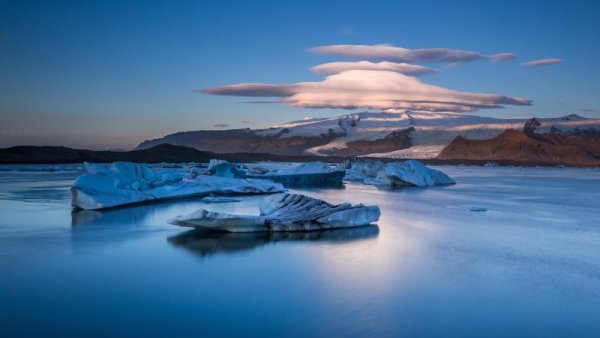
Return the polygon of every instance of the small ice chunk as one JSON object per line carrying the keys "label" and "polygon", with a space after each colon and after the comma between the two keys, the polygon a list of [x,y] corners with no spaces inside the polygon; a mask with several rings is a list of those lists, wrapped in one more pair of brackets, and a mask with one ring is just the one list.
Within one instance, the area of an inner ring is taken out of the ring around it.
{"label": "small ice chunk", "polygon": [[242,201],[239,199],[227,197],[207,196],[199,200],[202,202],[207,203],[224,203],[237,202]]}
{"label": "small ice chunk", "polygon": [[237,164],[228,162],[224,160],[211,159],[208,167],[207,172],[211,175],[223,177],[243,178],[247,176],[246,171],[238,166]]}
{"label": "small ice chunk", "polygon": [[261,175],[260,174],[248,175],[245,177],[269,179],[281,183],[285,186],[342,186],[342,181],[346,173],[343,169],[333,168],[329,164],[322,162],[308,162],[289,168],[281,169],[277,171],[271,172]]}

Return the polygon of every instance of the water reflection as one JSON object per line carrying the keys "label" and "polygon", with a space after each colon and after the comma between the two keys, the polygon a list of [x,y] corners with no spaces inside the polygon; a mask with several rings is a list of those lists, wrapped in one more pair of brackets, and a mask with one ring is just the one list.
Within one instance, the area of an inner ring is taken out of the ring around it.
{"label": "water reflection", "polygon": [[[153,212],[157,205],[140,205],[127,208],[102,210],[73,210],[71,214],[71,226],[94,225],[133,224],[137,224],[141,223]],[[163,204],[162,207],[166,207]]]}
{"label": "water reflection", "polygon": [[379,228],[376,224],[370,226],[320,231],[302,232],[278,232],[270,233],[266,232],[254,233],[237,233],[217,232],[198,229],[190,230],[168,238],[168,241],[175,246],[180,247],[203,258],[220,253],[231,253],[252,250],[269,244],[273,244],[283,242],[320,242],[337,244],[370,239],[377,237],[379,233]]}
{"label": "water reflection", "polygon": [[72,210],[71,215],[71,229],[70,233],[71,249],[76,250],[98,250],[109,246],[120,245],[131,241],[143,239],[161,232],[171,233],[176,230],[174,226],[167,224],[167,219],[175,215],[185,213],[198,207],[198,202],[191,200],[167,201],[155,204],[143,204],[121,208],[102,210]]}
{"label": "water reflection", "polygon": [[156,215],[175,215],[182,210],[188,210],[192,205],[192,208],[198,208],[206,205],[198,203],[198,198],[188,198],[184,199],[159,201],[153,201],[153,203],[144,203],[100,210],[88,210],[74,209],[71,213],[71,226],[92,225],[112,225],[117,224],[122,225],[143,224]]}

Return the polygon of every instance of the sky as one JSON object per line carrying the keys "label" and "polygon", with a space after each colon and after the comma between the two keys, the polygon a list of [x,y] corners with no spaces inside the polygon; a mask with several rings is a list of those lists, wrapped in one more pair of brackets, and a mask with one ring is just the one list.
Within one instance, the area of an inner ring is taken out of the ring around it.
{"label": "sky", "polygon": [[550,117],[575,113],[588,117],[600,117],[600,35],[600,1],[172,1],[54,1],[0,0],[0,147],[24,144],[65,146],[96,149],[130,149],[143,141],[179,131],[208,129],[255,128],[311,117],[339,116],[353,111],[382,110],[393,112],[411,108],[463,111],[467,114],[500,117]]}

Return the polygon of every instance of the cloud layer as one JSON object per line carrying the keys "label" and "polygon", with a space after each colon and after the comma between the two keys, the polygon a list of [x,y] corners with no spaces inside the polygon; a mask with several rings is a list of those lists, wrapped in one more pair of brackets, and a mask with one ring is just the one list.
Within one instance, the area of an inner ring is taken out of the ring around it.
{"label": "cloud layer", "polygon": [[202,90],[203,93],[215,95],[249,96],[250,97],[283,97],[293,95],[295,85],[282,85],[258,83],[242,83],[225,86],[209,88]]}
{"label": "cloud layer", "polygon": [[[312,67],[313,72],[326,76],[322,81],[281,84],[255,83],[242,83],[204,89],[206,94],[240,96],[260,98],[264,97],[279,98],[275,100],[255,100],[248,103],[268,103],[283,102],[291,106],[311,108],[375,109],[393,112],[408,109],[433,112],[440,111],[469,112],[485,108],[502,108],[507,105],[531,105],[531,101],[520,98],[513,98],[501,95],[457,91],[424,83],[413,76],[436,72],[437,70],[416,63],[445,63],[449,66],[486,59],[494,63],[505,62],[515,59],[516,55],[512,53],[502,53],[491,55],[485,55],[477,52],[445,48],[407,49],[390,45],[328,45],[310,49],[314,52],[325,55],[334,55],[361,60],[356,61],[332,62]],[[543,59],[525,63],[529,66],[536,66],[560,62],[560,59]]]}
{"label": "cloud layer", "polygon": [[445,111],[468,112],[483,108],[500,108],[504,105],[530,105],[531,101],[519,98],[512,98],[500,95],[456,91],[424,83],[416,78],[393,71],[367,70],[348,70],[328,76],[321,82],[304,82],[280,85],[253,83],[245,83],[207,89],[202,91],[209,94],[260,97],[281,97],[281,102],[285,102],[292,106],[311,108],[339,108],[350,109],[361,108],[386,110],[409,109],[431,111]]}
{"label": "cloud layer", "polygon": [[500,53],[490,56],[490,60],[494,63],[498,63],[505,62],[512,60],[516,58],[516,55],[513,53]]}
{"label": "cloud layer", "polygon": [[495,62],[501,62],[514,59],[515,55],[511,53],[504,53],[488,56],[472,51],[443,48],[408,49],[386,44],[384,45],[331,45],[316,47],[309,50],[324,55],[333,55],[366,60],[383,61],[390,61],[414,63],[445,63],[456,64],[475,61],[483,59],[490,59]]}
{"label": "cloud layer", "polygon": [[523,63],[522,64],[523,66],[530,67],[536,67],[554,64],[559,63],[563,61],[562,59],[552,58],[545,58],[547,59],[542,59],[534,60]]}
{"label": "cloud layer", "polygon": [[357,62],[334,62],[322,64],[314,67],[310,70],[318,74],[327,75],[337,74],[349,70],[369,70],[392,71],[407,75],[418,75],[436,72],[438,71],[435,69],[423,66],[405,63],[398,63],[385,61],[376,63],[365,61],[361,61]]}
{"label": "cloud layer", "polygon": [[584,112],[589,112],[600,113],[600,109],[591,108],[587,107],[584,107],[579,109],[581,110],[579,111]]}

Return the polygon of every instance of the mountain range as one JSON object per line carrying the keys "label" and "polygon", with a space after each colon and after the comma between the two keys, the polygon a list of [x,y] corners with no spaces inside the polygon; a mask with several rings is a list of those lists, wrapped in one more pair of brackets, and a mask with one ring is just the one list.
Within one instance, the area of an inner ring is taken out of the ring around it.
{"label": "mountain range", "polygon": [[206,162],[211,159],[218,158],[236,162],[247,162],[263,160],[293,162],[315,161],[326,157],[328,162],[338,162],[347,158],[357,157],[392,161],[396,159],[416,158],[432,164],[484,164],[489,162],[519,165],[562,165],[592,167],[600,167],[600,119],[585,118],[574,114],[556,118],[522,118],[502,119],[450,113],[438,114],[408,111],[403,113],[375,113],[367,112],[333,118],[311,118],[261,129],[205,130],[174,133],[161,138],[142,142],[136,149],[129,151],[95,151],[62,147],[34,146],[19,146],[0,149],[0,163],[58,163],[130,161],[137,162]]}
{"label": "mountain range", "polygon": [[[438,113],[411,111],[401,113],[365,112],[331,118],[313,118],[257,129],[207,130],[179,132],[156,139],[142,142],[136,149],[144,149],[164,143],[189,147],[199,150],[220,153],[265,153],[296,156],[306,155],[347,157],[360,156],[395,158],[414,158],[423,159],[434,158],[459,135],[465,139],[481,140],[495,138],[508,129],[522,130],[530,118],[512,118],[504,119],[454,113]],[[562,117],[542,119],[534,119],[539,122],[535,133],[565,133],[584,130],[600,131],[600,119],[592,119],[573,114]]]}

